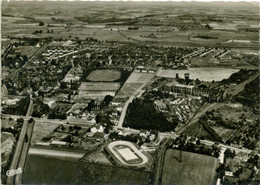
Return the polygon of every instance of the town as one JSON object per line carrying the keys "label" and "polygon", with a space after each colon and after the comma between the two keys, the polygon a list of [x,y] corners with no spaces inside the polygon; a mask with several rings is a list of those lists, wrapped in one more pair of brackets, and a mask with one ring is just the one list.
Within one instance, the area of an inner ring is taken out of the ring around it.
{"label": "town", "polygon": [[[241,184],[254,185],[260,182],[259,70],[259,25],[255,17],[258,13],[257,4],[241,3],[227,3],[228,5],[194,3],[194,8],[185,3],[181,4],[169,3],[162,4],[152,3],[128,3],[82,2],[53,2],[11,2],[3,1],[1,51],[2,72],[1,93],[1,184],[143,184],[162,185],[177,184],[218,185]],[[233,13],[228,13],[233,7],[238,8]],[[208,7],[212,14],[207,12]]]}

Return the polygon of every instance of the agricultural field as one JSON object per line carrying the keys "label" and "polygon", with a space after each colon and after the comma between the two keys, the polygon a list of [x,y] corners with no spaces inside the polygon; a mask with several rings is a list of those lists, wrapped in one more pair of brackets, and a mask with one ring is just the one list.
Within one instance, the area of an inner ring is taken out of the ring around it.
{"label": "agricultural field", "polygon": [[26,162],[25,168],[23,174],[23,179],[22,184],[67,184],[71,181],[78,166],[78,163],[76,162],[47,157],[42,156],[30,155],[29,155]]}
{"label": "agricultural field", "polygon": [[88,75],[87,80],[92,81],[114,81],[120,79],[121,75],[121,72],[120,71],[112,70],[95,70],[93,71]]}
{"label": "agricultural field", "polygon": [[212,157],[207,156],[188,152],[182,152],[181,159],[180,158],[180,151],[168,149],[165,155],[163,171],[162,178],[162,185],[176,184],[181,185],[214,185],[216,181],[215,176],[215,172],[217,165],[217,159]]}
{"label": "agricultural field", "polygon": [[38,142],[40,142],[42,138],[47,136],[51,134],[55,128],[56,128],[60,125],[59,123],[49,122],[42,122],[36,121],[34,125],[33,132],[31,140],[31,144],[33,145]]}
{"label": "agricultural field", "polygon": [[76,175],[71,183],[72,184],[83,184],[100,185],[104,184],[109,185],[121,185],[125,184],[142,185],[146,185],[150,184],[150,173],[145,171],[131,170],[133,169],[115,167],[113,166],[109,166],[91,163],[83,163],[81,167],[76,173]]}

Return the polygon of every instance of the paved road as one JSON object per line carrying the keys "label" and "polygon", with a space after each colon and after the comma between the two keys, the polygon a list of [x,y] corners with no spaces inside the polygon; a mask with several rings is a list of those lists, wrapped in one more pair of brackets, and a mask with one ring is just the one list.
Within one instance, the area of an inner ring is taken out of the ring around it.
{"label": "paved road", "polygon": [[[29,114],[30,114],[32,110],[33,102],[34,101],[30,100],[30,104],[29,104],[27,112],[25,118],[27,118],[27,120],[24,121],[20,134],[19,139],[16,146],[15,151],[10,168],[11,169],[17,169],[18,165],[19,165],[20,159],[22,155],[23,148],[25,140],[25,136],[27,132],[28,126],[28,122]],[[14,184],[14,176],[10,177],[11,176],[7,177],[7,184],[10,185]]]}
{"label": "paved road", "polygon": [[164,157],[166,149],[166,147],[168,143],[171,140],[168,138],[164,140],[161,145],[158,153],[157,160],[155,166],[155,172],[153,182],[153,184],[158,185],[162,184],[161,183],[162,171],[163,167]]}

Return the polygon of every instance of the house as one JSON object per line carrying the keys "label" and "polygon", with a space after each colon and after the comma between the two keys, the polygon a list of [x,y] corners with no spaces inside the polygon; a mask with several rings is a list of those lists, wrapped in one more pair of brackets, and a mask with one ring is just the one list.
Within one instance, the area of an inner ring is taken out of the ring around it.
{"label": "house", "polygon": [[51,141],[51,145],[63,145],[63,146],[67,144],[68,143],[63,141],[59,141],[53,140],[55,141]]}
{"label": "house", "polygon": [[98,125],[94,126],[90,129],[92,131],[90,132],[94,134],[98,132],[99,132],[103,133],[104,131],[104,127],[100,124],[96,124]]}
{"label": "house", "polygon": [[150,70],[149,68],[148,73],[155,73],[155,70],[151,69]]}

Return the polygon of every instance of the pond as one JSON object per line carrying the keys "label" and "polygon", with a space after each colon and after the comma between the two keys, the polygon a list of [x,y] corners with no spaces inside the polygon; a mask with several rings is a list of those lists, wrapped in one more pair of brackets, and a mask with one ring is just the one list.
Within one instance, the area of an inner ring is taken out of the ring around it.
{"label": "pond", "polygon": [[221,81],[221,80],[229,78],[232,74],[239,71],[238,69],[226,68],[190,68],[187,70],[160,70],[156,76],[170,78],[174,78],[176,77],[176,73],[178,73],[179,77],[180,78],[184,78],[184,74],[187,73],[189,73],[190,79],[194,79],[194,80],[198,78],[199,80],[204,81],[210,82],[214,80],[215,81]]}

